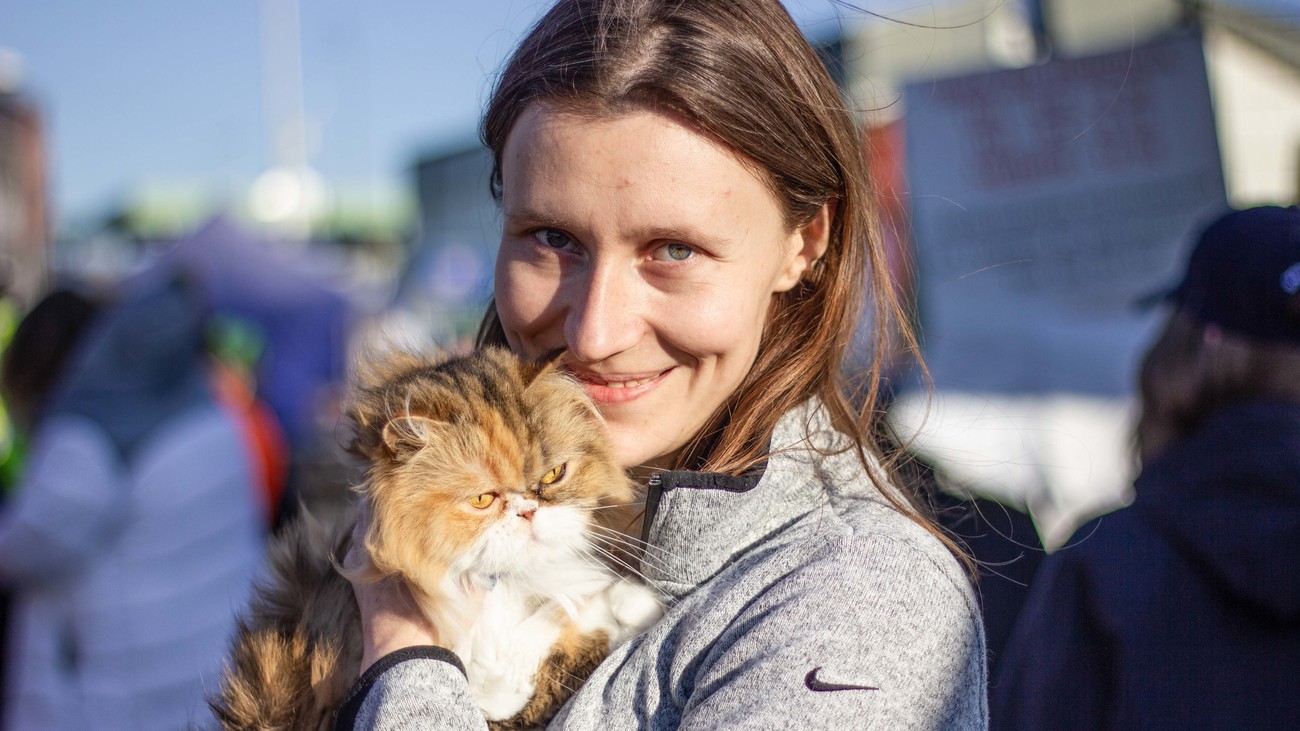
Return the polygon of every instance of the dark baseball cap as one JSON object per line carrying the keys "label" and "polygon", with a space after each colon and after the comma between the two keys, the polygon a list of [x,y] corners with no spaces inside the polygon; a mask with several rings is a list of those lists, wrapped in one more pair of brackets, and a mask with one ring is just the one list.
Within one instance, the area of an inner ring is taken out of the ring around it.
{"label": "dark baseball cap", "polygon": [[1178,285],[1148,300],[1163,299],[1172,303],[1182,311],[1204,322],[1215,324],[1226,330],[1264,342],[1282,342],[1300,344],[1300,207],[1262,206],[1243,210],[1233,210],[1212,222],[1200,235],[1188,261],[1186,272]]}

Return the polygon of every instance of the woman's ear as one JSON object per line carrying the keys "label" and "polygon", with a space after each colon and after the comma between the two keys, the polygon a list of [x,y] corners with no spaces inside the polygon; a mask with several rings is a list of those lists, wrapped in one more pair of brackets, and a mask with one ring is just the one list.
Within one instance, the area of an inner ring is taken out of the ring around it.
{"label": "woman's ear", "polygon": [[825,254],[828,248],[831,223],[834,213],[835,204],[833,200],[825,203],[807,224],[793,232],[789,238],[783,268],[773,285],[773,293],[785,292],[793,288]]}

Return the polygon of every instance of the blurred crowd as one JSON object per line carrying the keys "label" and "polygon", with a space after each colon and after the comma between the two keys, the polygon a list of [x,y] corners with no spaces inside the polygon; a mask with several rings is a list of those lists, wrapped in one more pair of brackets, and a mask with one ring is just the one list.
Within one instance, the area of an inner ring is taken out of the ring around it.
{"label": "blurred crowd", "polygon": [[0,595],[3,599],[2,729],[169,728],[209,725],[205,700],[220,678],[236,614],[244,608],[262,565],[267,537],[305,505],[325,517],[347,506],[350,473],[335,433],[350,311],[343,299],[304,274],[267,257],[270,247],[223,220],[215,220],[154,259],[139,273],[111,282],[68,279],[24,312],[5,299],[0,395],[3,399],[0,511]]}
{"label": "blurred crowd", "polygon": [[[107,292],[84,286],[59,288],[20,317],[10,307],[0,383],[5,409],[4,497],[0,507],[0,580],[5,596],[4,728],[173,728],[206,723],[204,700],[221,671],[232,624],[259,569],[265,538],[303,503],[325,513],[347,503],[348,464],[317,458],[336,437],[337,384],[302,417],[325,426],[306,439],[285,427],[299,411],[292,398],[268,388],[270,318],[222,306],[212,272],[171,260]],[[1083,525],[1064,548],[1045,556],[1031,518],[998,503],[934,489],[930,469],[914,458],[907,473],[930,494],[939,518],[979,561],[989,653],[993,729],[1135,728],[1285,728],[1300,718],[1300,553],[1300,208],[1263,207],[1227,214],[1200,232],[1180,283],[1151,297],[1168,313],[1142,364],[1136,443],[1141,467],[1134,505]],[[297,393],[321,392],[302,383],[311,369],[290,370]],[[220,224],[199,234],[205,241],[240,234]],[[293,320],[284,305],[274,315]]]}

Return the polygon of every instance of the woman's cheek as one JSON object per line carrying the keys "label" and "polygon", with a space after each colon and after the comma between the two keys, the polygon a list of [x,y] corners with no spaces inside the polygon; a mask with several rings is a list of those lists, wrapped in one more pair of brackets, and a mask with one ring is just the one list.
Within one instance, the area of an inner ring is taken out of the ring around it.
{"label": "woman's cheek", "polygon": [[751,360],[761,338],[766,308],[743,296],[728,297],[720,293],[713,296],[698,299],[679,308],[677,319],[677,346],[701,356],[748,356]]}
{"label": "woman's cheek", "polygon": [[498,262],[494,289],[497,311],[511,348],[527,356],[536,356],[554,345],[535,342],[539,335],[543,335],[548,318],[548,309],[555,303],[559,287],[559,277],[550,277],[525,263],[508,260],[503,256]]}

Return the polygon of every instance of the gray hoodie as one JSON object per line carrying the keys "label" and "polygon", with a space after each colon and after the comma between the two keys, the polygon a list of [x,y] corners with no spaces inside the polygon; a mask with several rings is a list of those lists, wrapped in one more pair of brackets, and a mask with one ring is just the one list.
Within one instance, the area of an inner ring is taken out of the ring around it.
{"label": "gray hoodie", "polygon": [[[977,599],[957,560],[931,534],[887,503],[870,481],[844,436],[831,430],[825,411],[811,403],[782,417],[773,436],[774,453],[761,474],[739,478],[700,472],[663,472],[652,478],[647,504],[646,537],[653,549],[642,570],[670,600],[665,616],[647,632],[615,649],[552,721],[551,729],[982,729],[987,727],[985,644]],[[339,729],[485,729],[485,721],[471,699],[456,656],[440,648],[412,648],[380,659],[353,687],[339,715]]]}

